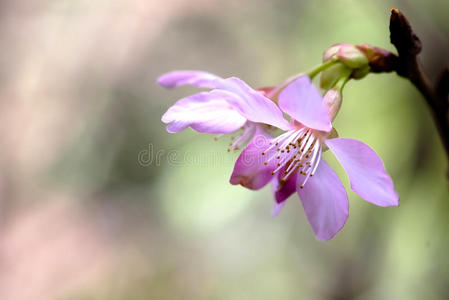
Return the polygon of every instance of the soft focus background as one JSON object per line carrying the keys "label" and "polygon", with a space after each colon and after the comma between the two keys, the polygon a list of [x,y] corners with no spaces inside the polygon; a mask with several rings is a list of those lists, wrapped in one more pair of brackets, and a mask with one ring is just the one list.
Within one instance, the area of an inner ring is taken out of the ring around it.
{"label": "soft focus background", "polygon": [[[394,181],[401,200],[400,208],[380,208],[365,202],[350,191],[350,216],[344,229],[329,243],[318,242],[306,220],[299,198],[292,196],[278,218],[271,217],[272,199],[270,186],[256,193],[227,183],[238,153],[226,153],[229,136],[214,142],[213,136],[197,134],[190,129],[175,135],[166,132],[159,116],[177,99],[197,91],[189,86],[168,92],[155,84],[156,77],[173,69],[202,69],[224,76],[239,76],[254,87],[278,84],[289,76],[319,64],[323,50],[337,42],[368,43],[390,49],[388,25],[390,8],[397,7],[404,12],[425,44],[422,59],[433,79],[449,61],[449,1],[360,1],[352,0],[324,1],[112,0],[72,1],[2,0],[0,7],[0,300],[89,299],[109,300],[148,299],[242,300],[253,299],[449,299],[449,194],[445,176],[447,162],[423,99],[408,82],[393,74],[372,75],[347,85],[343,107],[335,123],[340,135],[363,140],[379,153]],[[348,180],[332,156],[325,154],[347,187]]]}

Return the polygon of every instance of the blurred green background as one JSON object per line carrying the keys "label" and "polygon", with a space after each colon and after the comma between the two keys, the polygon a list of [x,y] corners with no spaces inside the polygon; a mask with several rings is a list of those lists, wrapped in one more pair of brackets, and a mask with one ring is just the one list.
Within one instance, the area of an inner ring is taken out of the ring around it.
{"label": "blurred green background", "polygon": [[[422,98],[409,82],[393,74],[370,75],[361,81],[351,81],[345,90],[343,107],[334,124],[341,136],[362,140],[379,153],[394,181],[401,200],[399,208],[381,208],[367,203],[350,191],[350,216],[343,230],[330,243],[316,241],[296,194],[292,196],[279,216],[271,218],[272,198],[270,186],[255,193],[227,183],[238,153],[226,153],[229,136],[214,142],[213,136],[197,134],[190,129],[175,135],[167,133],[159,118],[175,100],[197,91],[188,87],[167,91],[156,85],[156,78],[163,73],[176,69],[201,69],[223,76],[239,76],[254,87],[278,84],[289,76],[319,64],[323,50],[337,42],[368,43],[391,50],[388,27],[390,8],[395,7],[405,12],[424,45],[422,60],[432,79],[436,79],[439,70],[449,63],[449,1],[358,1],[354,0],[314,1],[119,0],[75,1],[4,0],[0,2],[0,300],[43,299],[155,299],[235,300],[260,299],[449,299],[449,194],[445,175],[447,162],[428,111]],[[331,155],[325,154],[347,188],[348,179]]]}

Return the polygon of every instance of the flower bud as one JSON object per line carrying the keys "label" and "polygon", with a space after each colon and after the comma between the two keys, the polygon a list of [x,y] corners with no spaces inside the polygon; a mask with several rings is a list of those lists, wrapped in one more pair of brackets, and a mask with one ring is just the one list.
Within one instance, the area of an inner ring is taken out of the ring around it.
{"label": "flower bud", "polygon": [[323,62],[326,62],[333,59],[337,59],[337,54],[341,46],[345,44],[339,43],[337,44],[336,44],[327,49],[323,54]]}
{"label": "flower bud", "polygon": [[340,43],[332,46],[326,50],[323,54],[323,62],[325,62],[333,59],[341,61],[351,68],[356,69],[364,67],[368,65],[368,59],[365,54],[365,53],[359,50],[356,45],[349,44],[345,43]]}
{"label": "flower bud", "polygon": [[357,49],[355,45],[345,44],[343,44],[340,48],[337,54],[337,58],[341,61],[343,62],[349,67],[353,69],[358,69],[364,67],[368,65],[368,59],[363,52],[362,52],[358,49]]}
{"label": "flower bud", "polygon": [[330,89],[324,96],[323,100],[328,109],[331,120],[334,120],[341,106],[342,99],[340,91],[339,91],[335,89]]}
{"label": "flower bud", "polygon": [[352,78],[358,79],[362,78],[368,74],[370,70],[369,61],[368,57],[365,51],[358,46],[345,43],[340,43],[332,46],[323,53],[323,62],[334,61],[341,62],[334,65],[322,72],[321,81],[320,86],[325,89],[331,89],[339,80],[345,76],[349,76]]}
{"label": "flower bud", "polygon": [[331,66],[325,70],[321,73],[320,82],[320,87],[326,90],[328,90],[334,87],[337,83],[345,74],[349,74],[351,73],[351,69],[346,66],[346,65],[342,63],[338,63]]}

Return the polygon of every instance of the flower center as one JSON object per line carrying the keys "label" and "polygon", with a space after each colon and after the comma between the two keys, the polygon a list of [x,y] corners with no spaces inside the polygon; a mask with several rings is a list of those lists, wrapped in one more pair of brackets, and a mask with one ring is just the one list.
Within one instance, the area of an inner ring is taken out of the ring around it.
{"label": "flower center", "polygon": [[231,141],[227,150],[229,152],[232,150],[237,150],[243,147],[254,135],[256,131],[256,124],[252,122],[247,121],[239,130],[237,134],[232,136],[231,137]]}
{"label": "flower center", "polygon": [[318,135],[311,129],[305,127],[298,130],[294,130],[288,131],[274,139],[270,142],[270,146],[261,154],[268,157],[264,164],[267,165],[273,160],[277,161],[275,169],[271,172],[272,176],[282,170],[280,182],[285,183],[291,175],[297,172],[304,177],[298,179],[298,183],[300,184],[300,188],[303,188],[309,177],[313,176],[321,158],[322,147],[322,143]]}

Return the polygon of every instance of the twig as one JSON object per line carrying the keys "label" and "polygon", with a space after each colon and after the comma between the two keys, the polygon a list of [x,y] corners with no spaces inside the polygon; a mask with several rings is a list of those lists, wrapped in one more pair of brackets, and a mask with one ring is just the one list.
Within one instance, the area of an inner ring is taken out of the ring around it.
{"label": "twig", "polygon": [[447,68],[442,71],[439,81],[434,86],[431,82],[423,70],[417,55],[421,52],[422,46],[421,42],[413,31],[406,17],[398,10],[393,8],[391,12],[390,25],[390,40],[397,50],[398,56],[386,50],[368,45],[359,45],[358,48],[366,54],[370,62],[371,72],[378,73],[395,71],[398,75],[409,79],[422,94],[430,109],[448,159],[449,159],[449,71]]}

